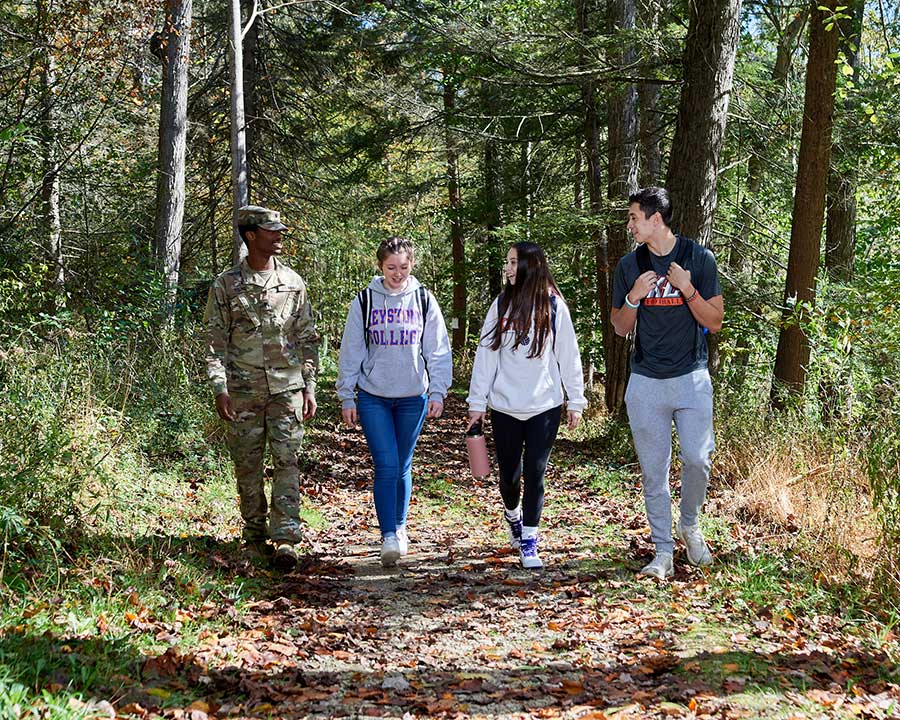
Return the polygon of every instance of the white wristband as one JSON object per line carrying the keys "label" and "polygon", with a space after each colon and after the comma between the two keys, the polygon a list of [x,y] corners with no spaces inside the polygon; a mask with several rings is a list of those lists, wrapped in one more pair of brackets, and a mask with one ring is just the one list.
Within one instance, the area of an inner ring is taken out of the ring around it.
{"label": "white wristband", "polygon": [[640,307],[640,303],[634,304],[633,305],[629,298],[627,293],[625,299],[625,303],[628,307],[633,309],[637,309]]}

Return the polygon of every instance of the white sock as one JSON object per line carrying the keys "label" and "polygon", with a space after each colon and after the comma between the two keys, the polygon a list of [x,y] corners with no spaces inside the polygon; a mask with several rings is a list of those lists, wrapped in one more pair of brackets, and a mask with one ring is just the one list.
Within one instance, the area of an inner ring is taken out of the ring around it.
{"label": "white sock", "polygon": [[538,526],[523,526],[522,535],[522,539],[536,538],[538,534]]}
{"label": "white sock", "polygon": [[396,533],[394,532],[388,532],[390,533],[385,533],[383,537],[383,541],[387,541],[387,540],[392,538],[396,540],[397,538]]}
{"label": "white sock", "polygon": [[521,519],[522,512],[521,509],[521,505],[513,510],[511,510],[504,508],[505,517],[509,520],[514,521]]}

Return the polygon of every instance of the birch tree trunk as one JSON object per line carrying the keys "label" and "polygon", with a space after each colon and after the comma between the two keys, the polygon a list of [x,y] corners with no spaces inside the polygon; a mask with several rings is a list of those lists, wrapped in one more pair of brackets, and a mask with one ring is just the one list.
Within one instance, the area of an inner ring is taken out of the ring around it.
{"label": "birch tree trunk", "polygon": [[40,79],[41,103],[41,146],[43,166],[41,186],[42,212],[46,236],[47,282],[52,296],[51,309],[56,309],[65,305],[65,289],[66,274],[61,232],[58,122],[56,108],[56,59],[54,53],[54,33],[51,27],[50,15],[52,11],[51,0],[38,0],[37,9],[39,31],[44,49],[42,53]]}
{"label": "birch tree trunk", "polygon": [[188,74],[192,9],[192,0],[166,0],[165,9],[164,47],[162,53],[163,71],[160,116],[158,181],[157,186],[157,207],[155,229],[155,250],[158,269],[162,274],[166,297],[167,314],[173,314],[178,281],[181,250],[181,236],[184,212],[185,192],[185,157],[186,153]]}
{"label": "birch tree trunk", "polygon": [[816,285],[825,207],[825,198],[829,166],[837,68],[836,63],[839,34],[835,25],[828,32],[824,27],[835,12],[836,0],[826,0],[823,6],[816,0],[811,6],[809,52],[804,102],[804,115],[799,153],[788,264],[784,298],[784,310],[775,363],[772,391],[773,407],[780,408],[786,404],[786,394],[799,395],[804,388],[810,352],[809,341],[803,326],[808,314],[808,307],[815,303]]}
{"label": "birch tree trunk", "polygon": [[[259,196],[254,187],[255,172],[259,165],[259,139],[261,120],[258,91],[258,69],[259,37],[265,16],[258,15],[249,25],[244,35],[242,45],[242,67],[243,71],[242,86],[244,106],[243,111],[245,123],[246,181],[246,198]],[[249,16],[252,11],[253,2],[250,2]]]}
{"label": "birch tree trunk", "polygon": [[232,260],[235,265],[241,262],[247,251],[237,229],[238,213],[239,208],[249,203],[246,134],[243,86],[243,48],[241,10],[240,0],[230,0],[230,24],[229,57],[231,76],[230,107],[231,115],[232,202],[233,237],[232,252]]}

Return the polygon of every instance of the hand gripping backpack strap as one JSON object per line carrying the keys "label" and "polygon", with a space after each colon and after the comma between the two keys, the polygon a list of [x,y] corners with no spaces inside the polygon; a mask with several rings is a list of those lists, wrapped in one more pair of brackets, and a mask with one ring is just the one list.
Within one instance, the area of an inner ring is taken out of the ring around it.
{"label": "hand gripping backpack strap", "polygon": [[[697,244],[689,238],[682,236],[678,236],[678,250],[674,262],[684,269],[693,271],[695,255]],[[653,269],[648,246],[644,243],[638,246],[635,251],[639,274],[642,274]],[[643,355],[636,326],[635,328],[635,343],[634,358],[636,363],[642,363]],[[696,334],[694,339],[695,353],[697,345]],[[697,324],[698,329],[699,333],[699,324]]]}

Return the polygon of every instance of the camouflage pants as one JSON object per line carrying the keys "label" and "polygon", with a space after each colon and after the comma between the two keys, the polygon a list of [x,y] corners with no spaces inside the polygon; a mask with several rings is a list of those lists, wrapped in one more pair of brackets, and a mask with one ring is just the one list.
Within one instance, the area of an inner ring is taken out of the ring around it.
{"label": "camouflage pants", "polygon": [[267,502],[264,485],[264,450],[267,437],[274,467],[271,503],[271,518],[268,535],[276,542],[296,542],[300,541],[298,456],[301,449],[303,434],[303,392],[298,390],[273,395],[236,393],[231,396],[237,419],[229,423],[227,439],[231,456],[234,463],[242,517],[244,521],[243,537],[247,540],[265,539],[267,532]]}

